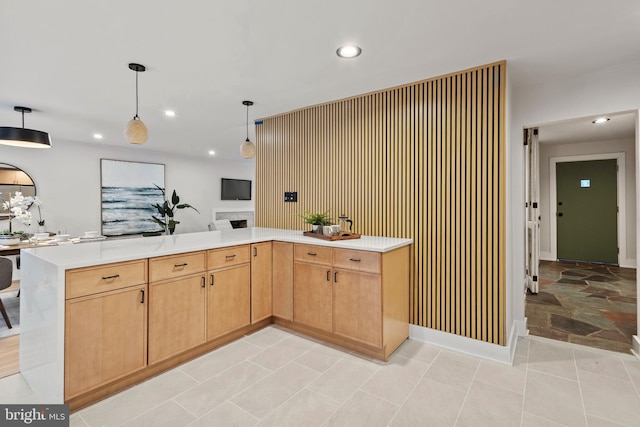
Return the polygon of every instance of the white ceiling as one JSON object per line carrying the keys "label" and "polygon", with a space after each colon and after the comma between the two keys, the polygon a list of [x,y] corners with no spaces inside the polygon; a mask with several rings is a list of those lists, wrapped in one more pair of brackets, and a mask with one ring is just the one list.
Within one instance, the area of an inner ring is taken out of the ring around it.
{"label": "white ceiling", "polygon": [[[636,112],[621,112],[619,113],[607,114],[571,119],[543,125],[539,127],[539,142],[542,144],[567,144],[576,143],[599,142],[620,139],[634,140],[635,130]],[[594,124],[593,121],[601,117],[609,118],[609,121],[599,124]]]}
{"label": "white ceiling", "polygon": [[[327,0],[314,3],[300,0],[226,1],[111,0],[107,1],[65,0],[3,1],[0,12],[0,126],[20,126],[20,115],[12,110],[14,105],[25,105],[35,110],[25,118],[26,127],[48,131],[55,142],[62,141],[128,146],[121,132],[135,111],[135,73],[127,68],[130,61],[147,65],[147,72],[140,74],[140,116],[151,131],[148,143],[136,148],[207,157],[208,150],[216,150],[217,157],[239,159],[239,146],[245,139],[245,108],[241,102],[246,99],[256,102],[248,113],[251,120],[315,104],[419,80],[504,59],[509,62],[509,72],[514,84],[532,84],[549,76],[572,76],[638,60],[640,56],[640,3],[636,0],[538,0],[394,0]],[[358,59],[344,60],[335,56],[336,47],[351,42],[359,44],[364,52]],[[163,115],[165,109],[174,109],[178,115],[170,120]],[[101,142],[91,138],[96,131],[106,136]]]}

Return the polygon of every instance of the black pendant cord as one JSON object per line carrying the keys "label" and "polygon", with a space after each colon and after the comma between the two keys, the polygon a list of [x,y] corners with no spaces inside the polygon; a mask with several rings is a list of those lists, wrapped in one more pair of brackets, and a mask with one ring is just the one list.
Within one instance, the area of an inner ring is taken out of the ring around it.
{"label": "black pendant cord", "polygon": [[248,117],[249,105],[247,105],[246,118],[246,139],[247,143],[249,141],[248,134]]}
{"label": "black pendant cord", "polygon": [[24,110],[22,110],[22,126],[23,130],[25,128],[24,119]]}
{"label": "black pendant cord", "polygon": [[138,76],[139,72],[137,70],[136,72],[136,113],[134,117],[134,120],[138,119],[139,121],[138,110]]}

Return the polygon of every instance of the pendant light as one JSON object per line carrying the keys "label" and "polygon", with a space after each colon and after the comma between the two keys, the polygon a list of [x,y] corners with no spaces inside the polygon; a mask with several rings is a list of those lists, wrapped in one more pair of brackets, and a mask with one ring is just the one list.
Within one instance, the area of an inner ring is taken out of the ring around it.
{"label": "pendant light", "polygon": [[255,157],[256,151],[256,146],[249,140],[248,135],[248,116],[249,106],[253,105],[253,101],[244,101],[241,103],[247,107],[246,126],[246,130],[247,134],[245,142],[241,144],[240,150],[242,158],[249,159]]}
{"label": "pendant light", "polygon": [[132,70],[136,72],[136,112],[134,118],[127,123],[124,133],[125,136],[128,141],[133,144],[144,144],[148,138],[148,131],[146,126],[138,116],[138,73],[146,71],[146,66],[134,63],[131,63],[127,66]]}
{"label": "pendant light", "polygon": [[14,110],[22,113],[22,128],[6,127],[0,127],[0,144],[32,148],[51,148],[51,139],[48,133],[41,131],[24,128],[24,113],[32,113],[32,109],[27,107],[15,106]]}

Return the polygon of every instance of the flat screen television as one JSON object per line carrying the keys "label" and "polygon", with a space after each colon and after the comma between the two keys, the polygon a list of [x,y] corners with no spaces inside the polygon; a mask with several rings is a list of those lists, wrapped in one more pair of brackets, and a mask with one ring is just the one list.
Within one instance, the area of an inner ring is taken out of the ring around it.
{"label": "flat screen television", "polygon": [[221,200],[251,200],[251,180],[243,180],[237,179],[221,178]]}

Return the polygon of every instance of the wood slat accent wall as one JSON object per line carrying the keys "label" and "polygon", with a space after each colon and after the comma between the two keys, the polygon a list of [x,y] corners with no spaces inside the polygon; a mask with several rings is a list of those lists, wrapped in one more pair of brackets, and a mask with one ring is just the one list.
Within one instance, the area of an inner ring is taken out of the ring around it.
{"label": "wood slat accent wall", "polygon": [[[410,304],[410,323],[501,345],[506,341],[505,303],[505,61],[436,78],[303,109],[263,119],[263,124],[256,125],[257,167],[256,226],[294,229],[308,229],[299,216],[304,211],[330,211],[336,222],[339,214],[346,213],[354,222],[355,231],[369,235],[413,238]],[[283,203],[284,191],[298,191],[298,203]]]}

